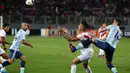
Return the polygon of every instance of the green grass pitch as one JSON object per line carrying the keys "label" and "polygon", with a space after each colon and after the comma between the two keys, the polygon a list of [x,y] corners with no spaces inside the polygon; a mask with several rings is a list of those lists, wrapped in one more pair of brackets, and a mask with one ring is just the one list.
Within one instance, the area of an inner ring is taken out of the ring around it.
{"label": "green grass pitch", "polygon": [[[79,51],[78,51],[75,53],[71,53],[68,47],[68,43],[64,38],[60,37],[50,37],[32,36],[28,36],[27,39],[27,41],[31,42],[33,44],[34,48],[31,48],[27,46],[21,46],[20,50],[27,58],[26,68],[25,73],[70,73],[70,68],[72,58],[73,59],[79,55]],[[130,38],[122,38],[119,43],[114,56],[113,63],[117,68],[118,72],[119,73],[130,73]],[[106,67],[105,60],[106,59],[101,59],[97,58],[99,49],[97,49],[94,45],[93,47],[95,52],[91,60],[90,64],[89,64],[93,72],[94,73],[113,73]],[[14,64],[9,66],[6,68],[9,73],[19,73],[20,65],[20,60],[16,60]],[[83,68],[82,64],[79,64],[77,67],[77,73],[85,73],[85,69]],[[13,36],[7,36],[7,41],[8,41],[12,42],[13,38]],[[75,46],[77,44],[76,42]],[[9,53],[9,50],[8,51]]]}

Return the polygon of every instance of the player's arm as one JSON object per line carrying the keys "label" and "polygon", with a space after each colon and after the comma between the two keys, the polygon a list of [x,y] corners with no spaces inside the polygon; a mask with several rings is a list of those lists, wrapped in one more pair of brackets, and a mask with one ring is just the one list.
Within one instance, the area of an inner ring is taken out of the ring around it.
{"label": "player's arm", "polygon": [[100,30],[99,32],[109,31],[113,26],[114,25],[111,25],[107,26],[107,27]]}
{"label": "player's arm", "polygon": [[21,40],[21,43],[25,45],[30,46],[32,48],[33,48],[32,44],[31,44],[24,40]]}
{"label": "player's arm", "polygon": [[70,42],[75,42],[79,40],[79,39],[75,37],[74,39],[70,34],[69,34],[67,29],[66,28],[62,28],[60,31],[60,32],[64,37],[64,38]]}
{"label": "player's arm", "polygon": [[5,40],[4,43],[5,44],[11,45],[11,43],[10,43]]}
{"label": "player's arm", "polygon": [[99,32],[103,32],[109,30],[105,28],[102,29],[100,29]]}

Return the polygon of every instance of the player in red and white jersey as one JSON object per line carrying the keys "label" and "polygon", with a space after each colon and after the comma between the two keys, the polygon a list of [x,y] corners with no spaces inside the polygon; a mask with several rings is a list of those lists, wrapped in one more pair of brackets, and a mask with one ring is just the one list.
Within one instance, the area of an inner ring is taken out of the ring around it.
{"label": "player in red and white jersey", "polygon": [[[10,25],[6,23],[6,24],[3,25],[3,29],[0,29],[0,54],[1,58],[0,56],[1,62],[4,62],[6,58],[7,60],[8,58],[8,56],[5,51],[6,49],[5,44],[7,44],[12,45],[10,43],[6,42],[5,38],[6,40],[6,32],[8,32],[10,28]],[[4,66],[3,68],[1,68],[0,72],[5,73],[6,73]],[[4,48],[2,48],[3,45]]]}
{"label": "player in red and white jersey", "polygon": [[[108,35],[108,31],[103,31],[105,32],[98,32],[98,38],[102,40],[106,40],[106,39]],[[99,58],[104,58],[104,54],[105,54],[104,50],[100,49],[99,52]],[[98,31],[99,31],[107,26],[106,25],[104,22],[101,27],[100,27]]]}
{"label": "player in red and white jersey", "polygon": [[69,46],[72,53],[73,53],[77,50],[80,50],[80,55],[76,57],[76,58],[72,60],[71,67],[71,73],[76,73],[76,70],[77,64],[83,63],[83,65],[86,71],[86,73],[92,73],[91,69],[88,65],[91,58],[94,52],[92,48],[92,45],[91,44],[85,45],[86,47],[85,49],[84,46],[81,42],[84,40],[90,39],[92,37],[90,36],[89,35],[86,31],[86,29],[88,26],[89,25],[85,22],[81,22],[83,23],[80,23],[78,29],[80,32],[77,36],[78,37],[73,38],[68,34],[68,30],[65,28],[63,28],[63,33],[64,31],[63,35],[69,42],[74,42],[78,41],[79,42],[78,46],[75,47],[70,43],[70,46]]}

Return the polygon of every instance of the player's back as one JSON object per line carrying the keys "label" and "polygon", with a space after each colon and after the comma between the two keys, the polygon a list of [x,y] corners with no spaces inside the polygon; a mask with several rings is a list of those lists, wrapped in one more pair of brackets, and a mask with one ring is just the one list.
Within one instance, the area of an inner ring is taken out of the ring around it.
{"label": "player's back", "polygon": [[15,37],[14,38],[14,39],[10,48],[11,49],[17,48],[18,49],[21,45],[22,44],[21,41],[23,39],[25,39],[25,34],[26,34],[24,30],[20,29],[17,33]]}
{"label": "player's back", "polygon": [[109,25],[109,26],[105,28],[109,30],[110,30],[109,34],[106,40],[113,48],[116,48],[116,46],[122,35],[122,33],[119,27],[120,26],[114,25]]}

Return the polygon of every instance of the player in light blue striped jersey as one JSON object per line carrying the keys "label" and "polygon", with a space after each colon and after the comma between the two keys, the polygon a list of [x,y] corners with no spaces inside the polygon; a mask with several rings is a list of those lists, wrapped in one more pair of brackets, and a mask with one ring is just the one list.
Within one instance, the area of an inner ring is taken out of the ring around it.
{"label": "player in light blue striped jersey", "polygon": [[31,47],[32,48],[34,47],[29,43],[25,41],[26,31],[28,28],[28,24],[26,23],[22,23],[21,25],[21,29],[19,30],[14,38],[13,42],[10,48],[10,59],[9,60],[4,62],[1,64],[0,63],[0,68],[3,67],[7,66],[8,65],[13,63],[15,59],[20,59],[21,61],[21,66],[20,73],[24,73],[25,66],[26,60],[25,56],[19,51],[21,45],[23,44]]}

